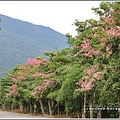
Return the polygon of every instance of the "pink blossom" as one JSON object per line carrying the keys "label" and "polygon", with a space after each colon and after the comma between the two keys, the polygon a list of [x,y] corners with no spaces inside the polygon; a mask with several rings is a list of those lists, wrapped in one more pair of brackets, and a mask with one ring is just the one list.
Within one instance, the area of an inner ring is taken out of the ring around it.
{"label": "pink blossom", "polygon": [[90,77],[88,76],[83,76],[82,79],[88,79]]}
{"label": "pink blossom", "polygon": [[74,46],[74,48],[80,48],[80,46]]}
{"label": "pink blossom", "polygon": [[98,29],[98,27],[93,27],[92,30],[94,30]]}
{"label": "pink blossom", "polygon": [[114,13],[115,13],[114,9],[112,9],[111,12]]}
{"label": "pink blossom", "polygon": [[16,78],[12,78],[10,79],[14,82],[16,82]]}
{"label": "pink blossom", "polygon": [[116,34],[119,36],[120,36],[120,33]]}
{"label": "pink blossom", "polygon": [[17,77],[19,81],[20,80],[24,78],[24,76],[19,76]]}
{"label": "pink blossom", "polygon": [[106,41],[106,38],[103,38],[99,40],[101,43]]}
{"label": "pink blossom", "polygon": [[87,74],[90,75],[95,72],[94,68],[92,67],[87,70]]}
{"label": "pink blossom", "polygon": [[13,89],[18,85],[14,84],[12,86],[8,86],[9,89]]}
{"label": "pink blossom", "polygon": [[89,81],[94,82],[96,81],[96,80],[94,78]]}
{"label": "pink blossom", "polygon": [[75,53],[77,54],[74,54],[75,57],[79,55],[79,52]]}
{"label": "pink blossom", "polygon": [[42,59],[36,60],[38,59],[33,59],[29,58],[26,63],[30,64],[34,66],[37,66],[41,64],[39,63],[44,63],[44,65],[48,65],[49,62],[41,58]]}
{"label": "pink blossom", "polygon": [[25,72],[23,71],[21,71],[17,73],[21,76],[24,76],[25,74]]}
{"label": "pink blossom", "polygon": [[83,43],[85,44],[81,44],[82,48],[90,48],[91,47],[89,43]]}
{"label": "pink blossom", "polygon": [[74,55],[75,57],[79,55],[79,53],[86,52],[88,51],[83,49],[79,51],[75,54]]}
{"label": "pink blossom", "polygon": [[99,54],[99,51],[98,50],[94,50],[93,53],[95,55]]}
{"label": "pink blossom", "polygon": [[89,57],[92,57],[92,54],[88,53],[86,53],[82,55]]}
{"label": "pink blossom", "polygon": [[12,86],[8,86],[9,89],[12,89]]}
{"label": "pink blossom", "polygon": [[79,83],[80,82],[76,82],[77,86]]}
{"label": "pink blossom", "polygon": [[41,89],[40,85],[39,87],[38,85],[35,89],[35,91],[40,91]]}
{"label": "pink blossom", "polygon": [[112,8],[111,13],[116,14],[118,12],[115,12],[114,8],[113,10]]}
{"label": "pink blossom", "polygon": [[36,96],[36,91],[32,93],[32,96]]}
{"label": "pink blossom", "polygon": [[110,24],[114,24],[114,22],[113,18],[109,17],[111,18],[107,18],[107,22],[112,23]]}
{"label": "pink blossom", "polygon": [[24,65],[20,65],[19,68],[27,71],[28,70],[30,70],[30,66]]}
{"label": "pink blossom", "polygon": [[107,51],[111,50],[110,49],[107,45],[106,50]]}
{"label": "pink blossom", "polygon": [[78,52],[82,53],[83,52],[87,52],[87,50],[81,50]]}
{"label": "pink blossom", "polygon": [[120,30],[120,26],[116,26],[117,29]]}
{"label": "pink blossom", "polygon": [[93,34],[93,38],[94,36],[95,38],[99,36],[97,34]]}
{"label": "pink blossom", "polygon": [[90,27],[91,27],[91,24],[89,23],[86,24]]}
{"label": "pink blossom", "polygon": [[110,34],[111,36],[115,36],[115,32],[116,33],[114,29],[111,27],[107,32],[107,34]]}
{"label": "pink blossom", "polygon": [[81,91],[81,88],[77,88],[79,89],[76,89],[76,92]]}
{"label": "pink blossom", "polygon": [[98,25],[101,23],[98,21],[97,24]]}
{"label": "pink blossom", "polygon": [[94,48],[90,50],[89,49],[88,53],[83,54],[84,56],[91,57],[94,55],[95,55],[99,53],[98,50],[94,50]]}
{"label": "pink blossom", "polygon": [[101,42],[100,45],[102,45],[103,47],[107,44],[105,42]]}
{"label": "pink blossom", "polygon": [[102,72],[96,72],[93,76],[94,78],[99,79],[101,76],[100,77],[101,73]]}
{"label": "pink blossom", "polygon": [[55,80],[56,79],[52,78],[48,80],[44,80],[44,89],[47,89],[51,83],[53,83]]}
{"label": "pink blossom", "polygon": [[36,73],[31,75],[34,77],[35,77],[39,76],[39,73],[37,71]]}
{"label": "pink blossom", "polygon": [[75,83],[78,85],[80,85],[85,81],[81,80],[78,82]]}
{"label": "pink blossom", "polygon": [[91,90],[92,81],[91,83],[91,81],[87,83],[81,85],[82,89],[88,91],[86,90]]}
{"label": "pink blossom", "polygon": [[43,80],[47,75],[45,74],[40,74],[40,76]]}
{"label": "pink blossom", "polygon": [[39,76],[43,79],[48,76],[48,75],[41,73],[35,72],[37,73],[31,75],[34,77],[38,77]]}
{"label": "pink blossom", "polygon": [[16,87],[18,85],[14,84],[12,86],[8,86],[8,88],[12,94],[15,94],[17,92]]}

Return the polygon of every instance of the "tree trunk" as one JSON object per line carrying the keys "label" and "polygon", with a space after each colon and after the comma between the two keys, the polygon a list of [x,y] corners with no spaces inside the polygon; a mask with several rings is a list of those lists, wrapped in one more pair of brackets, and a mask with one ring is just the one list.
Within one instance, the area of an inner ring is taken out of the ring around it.
{"label": "tree trunk", "polygon": [[69,108],[65,107],[66,115],[67,118],[68,116],[68,109]]}
{"label": "tree trunk", "polygon": [[58,102],[58,115],[60,115],[59,104]]}
{"label": "tree trunk", "polygon": [[90,100],[90,118],[93,118],[93,101],[95,97],[95,91],[92,95],[91,99]]}
{"label": "tree trunk", "polygon": [[65,107],[66,117],[68,117],[68,112],[67,101],[65,99]]}
{"label": "tree trunk", "polygon": [[43,115],[45,115],[44,107],[43,106],[42,99],[40,98],[39,100],[42,112]]}
{"label": "tree trunk", "polygon": [[32,101],[30,101],[30,113],[32,113]]}
{"label": "tree trunk", "polygon": [[23,103],[21,103],[20,106],[20,111],[23,112]]}
{"label": "tree trunk", "polygon": [[35,113],[39,114],[40,112],[39,106],[39,102],[37,100],[36,106],[37,106],[36,110],[37,112]]}
{"label": "tree trunk", "polygon": [[118,116],[120,119],[120,89],[118,92]]}
{"label": "tree trunk", "polygon": [[12,102],[11,104],[11,110],[15,109],[14,108],[14,104]]}
{"label": "tree trunk", "polygon": [[52,114],[54,114],[54,100],[52,100]]}
{"label": "tree trunk", "polygon": [[23,101],[22,105],[23,103],[23,112],[25,112],[25,102]]}
{"label": "tree trunk", "polygon": [[86,92],[84,92],[83,95],[83,107],[82,118],[86,118]]}
{"label": "tree trunk", "polygon": [[50,102],[50,100],[48,100],[48,103],[50,116],[52,116],[52,110]]}
{"label": "tree trunk", "polygon": [[99,109],[98,113],[97,118],[101,118],[101,108],[100,110],[101,104],[99,104]]}
{"label": "tree trunk", "polygon": [[31,104],[32,109],[32,113],[34,113],[34,101],[32,101]]}
{"label": "tree trunk", "polygon": [[30,113],[30,102],[28,102],[27,105],[27,112]]}
{"label": "tree trunk", "polygon": [[36,115],[37,111],[37,106],[35,101],[34,103],[34,112]]}
{"label": "tree trunk", "polygon": [[25,101],[24,107],[25,105],[25,113],[27,113],[27,104],[25,100],[24,103]]}
{"label": "tree trunk", "polygon": [[98,113],[98,117],[96,118],[101,118],[101,110],[99,109]]}
{"label": "tree trunk", "polygon": [[2,104],[2,109],[5,110],[5,104]]}
{"label": "tree trunk", "polygon": [[93,103],[90,103],[90,118],[93,118]]}

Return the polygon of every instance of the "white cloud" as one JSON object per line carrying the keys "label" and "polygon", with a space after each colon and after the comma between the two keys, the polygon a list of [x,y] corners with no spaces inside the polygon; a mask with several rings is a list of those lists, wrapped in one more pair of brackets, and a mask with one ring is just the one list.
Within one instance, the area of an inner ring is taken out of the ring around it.
{"label": "white cloud", "polygon": [[77,19],[81,21],[83,21],[90,18],[97,18],[91,9],[93,7],[98,7],[101,1],[0,1],[0,14],[2,14],[15,18],[30,22],[36,24],[38,24],[50,27],[55,30],[64,34],[68,33],[68,32],[74,35],[75,33],[75,27],[71,25],[74,23],[74,20]]}

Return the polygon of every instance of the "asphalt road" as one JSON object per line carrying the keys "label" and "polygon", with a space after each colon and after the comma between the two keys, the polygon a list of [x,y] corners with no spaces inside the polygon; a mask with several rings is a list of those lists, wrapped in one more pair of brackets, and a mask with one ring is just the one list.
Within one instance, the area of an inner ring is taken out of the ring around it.
{"label": "asphalt road", "polygon": [[[27,114],[16,113],[3,111],[0,110],[0,119],[3,118],[26,118],[27,120],[27,118],[31,119],[29,118],[34,119],[34,118],[37,119],[43,119],[43,118],[43,117],[38,116],[34,116]],[[48,119],[50,118],[45,118],[44,119]]]}

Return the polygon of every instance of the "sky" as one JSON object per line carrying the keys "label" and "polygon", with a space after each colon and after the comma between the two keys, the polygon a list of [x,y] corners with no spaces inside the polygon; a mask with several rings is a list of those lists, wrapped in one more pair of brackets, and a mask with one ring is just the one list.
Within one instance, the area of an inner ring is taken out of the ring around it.
{"label": "sky", "polygon": [[0,1],[0,14],[6,15],[10,17],[15,18],[35,24],[40,25],[41,25],[52,28],[54,30],[64,34],[69,33],[74,36],[76,33],[75,29],[76,27],[72,25],[76,19],[80,21],[84,21],[91,18],[95,19],[99,19],[91,9],[93,7],[99,7],[99,5],[101,1]]}

